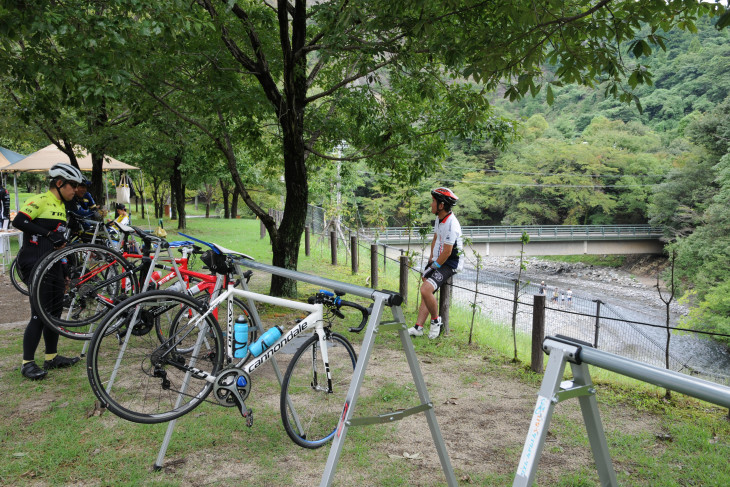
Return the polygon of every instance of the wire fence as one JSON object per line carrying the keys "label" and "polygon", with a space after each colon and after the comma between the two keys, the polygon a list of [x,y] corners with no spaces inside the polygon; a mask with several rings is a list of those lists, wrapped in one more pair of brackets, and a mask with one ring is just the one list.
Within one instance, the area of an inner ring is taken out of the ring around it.
{"label": "wire fence", "polygon": [[[568,294],[564,288],[555,297],[552,286],[546,291],[545,322],[545,335],[563,335],[590,343],[602,350],[659,367],[665,367],[667,356],[667,328],[664,314],[650,309],[641,309],[608,299],[599,301],[578,291]],[[532,331],[534,295],[540,294],[540,284],[524,280],[518,283],[513,277],[484,270],[477,271],[473,266],[468,266],[453,278],[452,305],[467,309],[476,301],[480,316],[505,327],[511,327],[514,305],[515,285],[519,292],[515,324],[517,331],[529,337]],[[730,354],[725,346],[708,338],[711,334],[696,330],[687,330],[670,325],[669,369],[697,376],[718,383],[730,385]],[[358,235],[358,252],[361,268],[367,268],[370,264],[371,243],[378,243],[378,265],[392,277],[399,272],[399,258],[406,250],[376,242],[366,240],[362,233],[342,225],[338,247],[339,263],[347,266],[349,247],[348,235]],[[320,257],[325,260],[330,257],[330,233],[332,226],[328,224],[324,209],[310,206],[307,224],[317,239]],[[420,272],[425,262],[423,251],[428,249],[428,244],[423,244],[421,253],[411,254],[408,283],[419,282]],[[415,238],[412,244],[416,245],[423,239]]]}

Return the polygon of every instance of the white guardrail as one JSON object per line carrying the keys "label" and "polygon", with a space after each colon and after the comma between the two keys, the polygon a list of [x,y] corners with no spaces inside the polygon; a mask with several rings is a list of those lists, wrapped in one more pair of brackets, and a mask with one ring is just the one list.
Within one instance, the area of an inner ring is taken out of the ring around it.
{"label": "white guardrail", "polygon": [[[663,236],[662,228],[648,225],[553,225],[549,226],[462,226],[462,235],[475,241],[480,240],[519,240],[525,231],[532,240],[562,240],[647,239],[657,239]],[[390,227],[382,229],[370,228],[361,229],[361,233],[370,240],[400,242],[408,240],[420,241],[422,231],[428,241],[432,235],[432,227]]]}

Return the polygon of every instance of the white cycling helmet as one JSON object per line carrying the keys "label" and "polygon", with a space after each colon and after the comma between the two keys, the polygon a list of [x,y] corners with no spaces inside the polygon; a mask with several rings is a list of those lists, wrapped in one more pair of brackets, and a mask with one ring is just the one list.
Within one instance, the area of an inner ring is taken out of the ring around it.
{"label": "white cycling helmet", "polygon": [[66,181],[72,181],[78,183],[82,183],[84,179],[80,170],[72,165],[65,163],[56,163],[49,171],[49,175],[51,179],[62,179]]}

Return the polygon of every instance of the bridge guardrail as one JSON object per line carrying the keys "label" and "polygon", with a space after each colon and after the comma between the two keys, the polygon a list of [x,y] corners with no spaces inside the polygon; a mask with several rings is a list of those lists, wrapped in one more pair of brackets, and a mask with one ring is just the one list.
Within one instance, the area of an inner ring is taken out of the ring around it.
{"label": "bridge guardrail", "polygon": [[[462,226],[462,236],[474,239],[496,241],[503,240],[519,240],[523,232],[527,232],[532,240],[569,240],[634,239],[659,238],[664,235],[661,228],[648,225],[554,225],[550,226]],[[365,228],[361,230],[367,239],[382,241],[400,241],[410,239],[417,242],[420,238],[419,230],[425,227],[389,227],[384,229]],[[432,229],[427,227],[429,237]]]}

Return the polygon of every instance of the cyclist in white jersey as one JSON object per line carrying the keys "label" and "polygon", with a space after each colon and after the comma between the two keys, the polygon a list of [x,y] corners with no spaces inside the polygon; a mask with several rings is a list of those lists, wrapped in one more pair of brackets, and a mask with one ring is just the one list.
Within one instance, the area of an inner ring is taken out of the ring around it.
{"label": "cyclist in white jersey", "polygon": [[420,289],[422,299],[415,326],[409,329],[409,336],[423,336],[423,324],[430,314],[431,319],[428,337],[433,340],[439,336],[442,326],[442,321],[438,313],[438,305],[434,293],[454,274],[463,268],[463,261],[459,255],[463,248],[461,227],[456,217],[450,210],[459,198],[449,188],[441,187],[431,191],[432,199],[431,210],[436,216],[434,228],[434,235],[431,245],[431,255],[422,278],[423,282]]}

